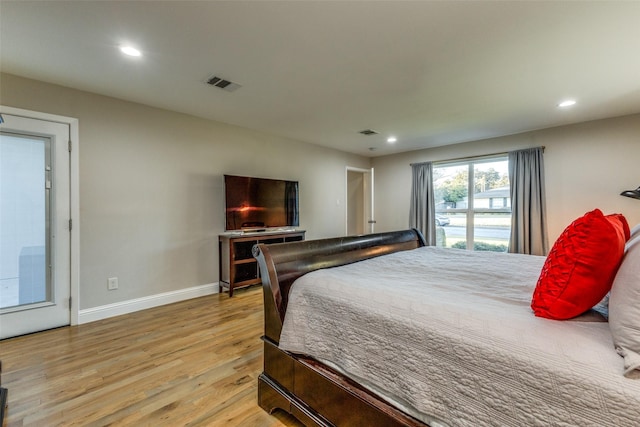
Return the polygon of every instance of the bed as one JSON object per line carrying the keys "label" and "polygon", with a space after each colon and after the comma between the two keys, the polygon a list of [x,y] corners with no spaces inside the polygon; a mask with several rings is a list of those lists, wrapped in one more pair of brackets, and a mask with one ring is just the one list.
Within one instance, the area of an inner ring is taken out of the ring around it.
{"label": "bed", "polygon": [[593,310],[565,322],[534,317],[528,304],[546,258],[525,255],[487,253],[427,247],[421,234],[413,229],[396,232],[272,245],[258,245],[253,249],[261,269],[265,309],[264,370],[259,378],[258,403],[268,413],[281,408],[309,426],[497,426],[567,426],[638,425],[640,421],[640,382],[623,376],[623,361],[615,350],[609,326],[604,316]]}

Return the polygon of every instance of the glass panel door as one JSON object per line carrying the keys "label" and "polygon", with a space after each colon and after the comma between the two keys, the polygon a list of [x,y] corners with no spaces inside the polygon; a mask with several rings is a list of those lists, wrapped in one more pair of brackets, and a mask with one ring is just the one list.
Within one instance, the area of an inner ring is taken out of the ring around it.
{"label": "glass panel door", "polygon": [[3,133],[0,137],[0,308],[5,308],[44,302],[52,300],[52,295],[49,256],[50,252],[49,219],[51,170],[50,163],[51,142],[49,138],[20,136]]}
{"label": "glass panel door", "polygon": [[71,185],[69,140],[70,136],[70,124],[61,122],[26,116],[29,112],[22,110],[20,114],[1,113],[4,122],[0,124],[0,339],[71,324],[70,302],[71,290]]}

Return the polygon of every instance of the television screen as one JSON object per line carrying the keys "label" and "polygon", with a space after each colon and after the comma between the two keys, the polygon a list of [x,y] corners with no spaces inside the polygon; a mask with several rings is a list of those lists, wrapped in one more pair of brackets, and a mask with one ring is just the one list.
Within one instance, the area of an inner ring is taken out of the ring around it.
{"label": "television screen", "polygon": [[299,226],[299,210],[298,205],[299,193],[297,181],[291,181],[228,175],[224,175],[225,192],[226,224],[225,229],[229,231],[247,229],[260,229],[276,227],[292,227]]}

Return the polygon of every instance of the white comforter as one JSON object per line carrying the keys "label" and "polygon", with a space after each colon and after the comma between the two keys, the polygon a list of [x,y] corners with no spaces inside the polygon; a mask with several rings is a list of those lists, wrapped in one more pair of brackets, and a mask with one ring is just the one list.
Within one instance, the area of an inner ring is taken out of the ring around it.
{"label": "white comforter", "polygon": [[336,368],[414,416],[434,425],[465,426],[640,426],[640,381],[627,379],[622,375],[623,361],[615,352],[607,322],[559,321],[536,318],[529,307],[532,292],[544,261],[543,257],[426,247],[384,256],[336,268],[315,271],[300,278],[292,287],[279,348],[292,352],[310,355]]}

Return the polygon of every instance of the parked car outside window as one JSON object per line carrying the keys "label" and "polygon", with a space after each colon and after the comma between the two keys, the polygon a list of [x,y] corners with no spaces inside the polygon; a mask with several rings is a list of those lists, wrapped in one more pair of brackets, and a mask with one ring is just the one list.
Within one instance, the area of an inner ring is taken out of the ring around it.
{"label": "parked car outside window", "polygon": [[436,225],[439,226],[445,226],[450,224],[450,220],[447,216],[441,215],[436,214]]}

